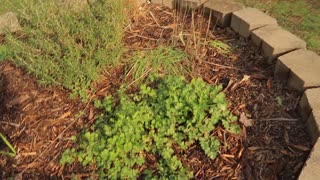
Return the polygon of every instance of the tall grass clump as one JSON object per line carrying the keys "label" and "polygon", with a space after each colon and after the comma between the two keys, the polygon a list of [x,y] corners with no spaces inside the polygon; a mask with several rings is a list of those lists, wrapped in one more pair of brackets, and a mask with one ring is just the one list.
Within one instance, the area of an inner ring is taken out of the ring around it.
{"label": "tall grass clump", "polygon": [[117,63],[122,54],[124,47],[121,41],[124,33],[123,27],[128,22],[130,9],[127,0],[89,0],[84,6],[78,7],[71,7],[74,5],[66,0],[55,1],[53,0],[21,0],[17,10],[23,29],[22,35],[18,37],[7,35],[7,45],[11,48],[14,53],[14,58],[15,63],[25,68],[30,72],[36,75],[41,83],[47,85],[47,84],[60,85],[71,90],[77,95],[85,96],[85,89],[89,86],[91,82],[96,80],[102,67]]}
{"label": "tall grass clump", "polygon": [[147,75],[158,75],[156,74],[165,75],[183,75],[188,72],[188,68],[183,66],[183,64],[188,65],[188,60],[187,55],[184,51],[170,47],[159,47],[152,50],[144,51],[137,52],[129,62],[130,67],[127,74],[132,76],[135,81],[139,80],[143,80]]}

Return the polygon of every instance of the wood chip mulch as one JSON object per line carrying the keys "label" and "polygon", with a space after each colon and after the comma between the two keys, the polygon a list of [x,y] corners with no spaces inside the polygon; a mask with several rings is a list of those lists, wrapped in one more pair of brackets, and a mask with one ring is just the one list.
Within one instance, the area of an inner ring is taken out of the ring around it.
{"label": "wood chip mulch", "polygon": [[[300,94],[289,90],[283,85],[275,81],[273,77],[274,64],[267,63],[248,42],[229,31],[215,26],[214,22],[207,22],[200,10],[189,16],[187,12],[177,13],[165,7],[144,4],[141,8],[136,11],[133,21],[126,29],[125,36],[123,40],[128,50],[128,57],[133,52],[171,45],[186,51],[190,56],[190,77],[200,77],[210,84],[222,84],[230,104],[229,109],[240,118],[243,133],[239,135],[232,134],[219,127],[211,134],[218,137],[222,145],[219,153],[219,157],[211,161],[197,145],[191,146],[186,152],[179,152],[179,157],[183,163],[193,171],[196,179],[295,179],[299,173],[311,148],[307,134],[298,114],[295,110],[299,101]],[[91,124],[97,112],[92,106],[75,99],[70,99],[67,91],[57,88],[48,88],[37,85],[35,79],[7,61],[0,63],[0,76],[4,81],[1,87],[0,130],[7,136],[19,153],[13,160],[0,156],[0,170],[2,177],[9,177],[13,173],[20,174],[20,179],[44,179],[50,176],[57,177],[71,178],[73,174],[78,177],[85,178],[90,177],[88,171],[75,165],[70,167],[61,167],[58,162],[64,150],[73,145],[70,139],[71,135],[76,135],[82,128]],[[99,98],[108,95],[127,79],[123,74],[123,66],[112,70],[107,70],[100,82],[95,84],[96,91],[92,93],[92,98]],[[232,53],[224,54],[202,42],[207,42],[213,40],[218,40],[229,44],[232,49]],[[84,112],[81,116],[76,116],[80,112]]]}

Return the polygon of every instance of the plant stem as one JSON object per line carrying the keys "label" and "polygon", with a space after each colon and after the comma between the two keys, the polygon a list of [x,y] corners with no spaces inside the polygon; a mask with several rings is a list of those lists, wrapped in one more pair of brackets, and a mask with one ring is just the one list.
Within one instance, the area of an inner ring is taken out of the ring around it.
{"label": "plant stem", "polygon": [[2,154],[7,155],[12,157],[16,155],[16,152],[14,148],[11,144],[1,132],[0,133],[0,137],[2,140],[7,146],[11,151],[13,153],[9,153],[1,151],[0,150],[0,154]]}

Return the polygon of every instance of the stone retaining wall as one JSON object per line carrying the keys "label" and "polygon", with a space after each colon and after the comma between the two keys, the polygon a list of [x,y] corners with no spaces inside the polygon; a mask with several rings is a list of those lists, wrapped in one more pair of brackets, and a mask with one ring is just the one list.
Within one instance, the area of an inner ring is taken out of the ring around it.
{"label": "stone retaining wall", "polygon": [[[193,8],[204,7],[206,12],[211,12],[212,21],[219,24],[224,27],[228,27],[241,36],[250,40],[253,45],[257,47],[266,60],[277,60],[274,74],[276,79],[285,83],[291,89],[300,91],[302,95],[298,109],[306,126],[314,145],[313,149],[299,177],[302,180],[313,180],[320,179],[320,140],[319,136],[320,120],[320,56],[313,52],[306,49],[306,43],[296,36],[280,27],[275,19],[269,16],[257,9],[248,7],[246,9],[243,5],[231,0],[151,0],[151,3],[158,3],[173,8],[178,4],[183,8]],[[0,35],[7,31],[17,31],[21,28],[14,13],[8,13],[0,16]],[[145,0],[137,0],[138,3],[145,3]]]}
{"label": "stone retaining wall", "polygon": [[[157,3],[167,6],[171,8],[176,7],[178,1],[183,7],[196,8],[201,6],[205,7],[205,11],[211,11],[212,19],[215,23],[219,23],[223,27],[228,27],[241,36],[250,40],[253,45],[257,47],[266,60],[276,60],[276,65],[274,75],[277,80],[287,84],[288,88],[301,92],[302,97],[299,104],[298,110],[301,115],[302,119],[306,126],[314,146],[306,163],[299,177],[300,180],[316,180],[320,179],[320,140],[319,136],[320,132],[320,56],[313,51],[307,50],[305,42],[293,34],[285,30],[277,24],[277,20],[257,9],[244,6],[232,0],[151,0],[151,3]],[[141,3],[147,1],[141,0],[137,0]]]}

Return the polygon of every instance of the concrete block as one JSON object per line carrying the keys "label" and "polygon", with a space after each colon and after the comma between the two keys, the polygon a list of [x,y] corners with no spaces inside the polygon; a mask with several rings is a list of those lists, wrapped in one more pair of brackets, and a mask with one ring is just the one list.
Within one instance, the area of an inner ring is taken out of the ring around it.
{"label": "concrete block", "polygon": [[277,21],[273,18],[267,15],[261,11],[257,9],[248,7],[248,8],[243,9],[232,13],[231,24],[231,28],[242,36],[246,38],[250,37],[250,32],[254,30],[262,27],[268,25],[276,25]]}
{"label": "concrete block", "polygon": [[174,0],[174,2],[175,8],[182,9],[195,9],[199,8],[206,2],[208,1],[206,0]]}
{"label": "concrete block", "polygon": [[316,143],[314,146],[312,151],[311,151],[309,159],[307,159],[306,163],[302,170],[298,179],[301,180],[318,180],[320,177],[320,139],[318,138]]}
{"label": "concrete block", "polygon": [[312,89],[307,89],[304,93],[300,100],[298,108],[298,110],[302,118],[303,122],[305,122],[307,127],[307,131],[309,132],[312,142],[315,142],[319,135],[320,117],[320,88],[314,88]]}
{"label": "concrete block", "polygon": [[15,13],[11,12],[8,12],[0,16],[0,35],[2,35],[6,33],[7,31],[12,32],[20,31],[22,29],[18,21],[18,19]]}
{"label": "concrete block", "polygon": [[205,12],[207,15],[211,13],[211,16],[213,24],[219,23],[218,24],[224,27],[226,27],[230,26],[232,13],[233,12],[243,9],[244,9],[244,5],[240,3],[238,3],[232,0],[210,0],[207,2],[203,4]]}
{"label": "concrete block", "polygon": [[[319,132],[320,124],[320,107],[317,108],[319,109],[313,109],[306,123],[307,123],[307,130],[309,134],[311,139],[311,143],[314,144],[319,137],[320,131]],[[319,97],[318,100],[320,99]]]}
{"label": "concrete block", "polygon": [[299,103],[299,111],[303,119],[303,120],[307,120],[310,115],[311,111],[314,110],[320,110],[320,88],[314,88],[312,89],[307,89],[304,93]]}
{"label": "concrete block", "polygon": [[151,0],[151,3],[158,4],[169,7],[169,8],[173,9],[175,6],[175,1],[173,0]]}
{"label": "concrete block", "polygon": [[266,57],[270,59],[274,59],[281,55],[297,49],[306,49],[306,43],[302,40],[288,31],[287,31],[276,25],[267,25],[252,32],[252,40],[255,45],[259,47],[261,46],[262,54],[265,58]]}
{"label": "concrete block", "polygon": [[319,102],[320,96],[320,89],[318,88],[314,88],[316,89],[307,89],[302,96],[299,103],[298,109],[303,121],[306,121],[309,117],[312,110],[312,107],[316,107],[320,108],[320,100]]}
{"label": "concrete block", "polygon": [[275,77],[281,81],[287,82],[288,87],[291,89],[297,90],[301,92],[308,88],[316,87],[320,87],[320,56],[314,52],[309,50],[300,49],[281,56],[278,59],[274,73]]}

